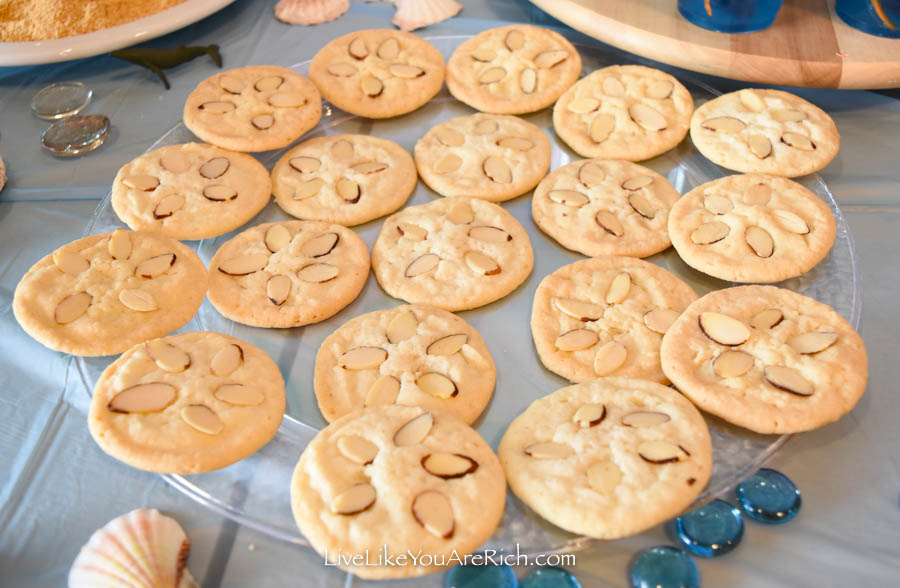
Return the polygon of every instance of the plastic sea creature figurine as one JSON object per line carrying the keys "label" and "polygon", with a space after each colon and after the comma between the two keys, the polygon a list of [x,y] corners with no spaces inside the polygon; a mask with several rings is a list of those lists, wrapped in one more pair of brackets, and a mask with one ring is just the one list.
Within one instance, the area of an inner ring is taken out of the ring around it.
{"label": "plastic sea creature figurine", "polygon": [[205,54],[210,56],[218,67],[222,68],[222,60],[217,44],[205,46],[180,46],[173,48],[162,49],[150,48],[132,48],[113,51],[109,54],[117,58],[125,60],[149,69],[159,77],[167,90],[171,87],[162,70],[183,64]]}

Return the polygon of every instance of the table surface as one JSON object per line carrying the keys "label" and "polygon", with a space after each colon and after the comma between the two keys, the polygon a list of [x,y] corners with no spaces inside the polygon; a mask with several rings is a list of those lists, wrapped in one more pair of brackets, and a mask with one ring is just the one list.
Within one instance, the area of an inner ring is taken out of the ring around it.
{"label": "table surface", "polygon": [[[285,544],[235,524],[185,498],[156,475],[132,469],[104,455],[89,437],[85,422],[89,398],[72,370],[72,358],[47,350],[24,334],[12,316],[11,305],[14,287],[34,261],[78,236],[121,165],[146,150],[159,135],[178,121],[181,105],[193,86],[216,70],[203,58],[169,71],[173,89],[166,92],[150,72],[106,56],[62,64],[0,69],[0,149],[11,180],[0,195],[0,412],[0,584],[20,588],[63,586],[70,563],[91,533],[115,516],[139,507],[155,507],[180,520],[193,544],[188,567],[204,587],[347,586],[375,585],[326,567],[313,551]],[[861,332],[870,353],[870,387],[854,411],[835,424],[793,438],[770,464],[792,478],[803,492],[803,507],[797,518],[785,526],[766,527],[748,521],[743,542],[735,552],[714,560],[696,560],[704,586],[895,586],[900,576],[900,401],[893,390],[900,378],[896,333],[900,323],[900,279],[893,256],[900,254],[900,174],[896,161],[900,146],[900,101],[885,95],[861,91],[805,90],[797,92],[832,114],[842,135],[842,151],[822,175],[837,197],[857,239],[864,301]],[[337,21],[307,28],[287,26],[272,18],[273,0],[240,0],[199,23],[149,43],[153,46],[220,43],[228,67],[255,64],[289,65],[308,58],[329,40],[352,30],[390,26],[391,4],[353,2],[349,13]],[[94,153],[73,160],[57,160],[41,151],[38,138],[46,124],[28,113],[30,97],[47,83],[77,79],[88,84],[96,95],[87,112],[108,114],[114,126],[107,144]],[[419,31],[421,35],[468,34],[509,22],[525,22],[556,28],[574,40],[594,44],[523,0],[464,0],[461,16]],[[642,548],[673,542],[664,525],[631,538],[607,543],[577,555],[573,571],[584,586],[628,586],[627,568],[633,555]],[[443,580],[438,574],[417,581],[383,582],[380,586],[438,586]],[[704,80],[724,92],[745,84],[714,78]],[[636,59],[623,52],[622,63]],[[531,570],[518,567],[519,578]]]}

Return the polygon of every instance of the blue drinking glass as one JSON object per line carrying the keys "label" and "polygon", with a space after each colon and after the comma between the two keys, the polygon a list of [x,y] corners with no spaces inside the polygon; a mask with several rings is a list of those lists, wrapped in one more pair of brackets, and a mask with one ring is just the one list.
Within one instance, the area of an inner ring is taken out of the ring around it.
{"label": "blue drinking glass", "polygon": [[857,29],[870,34],[893,38],[900,38],[900,0],[837,0],[835,11],[846,23]]}
{"label": "blue drinking glass", "polygon": [[767,28],[773,23],[782,4],[782,0],[678,0],[678,8],[682,16],[690,22],[698,26],[714,31],[728,33],[741,33],[757,31]]}

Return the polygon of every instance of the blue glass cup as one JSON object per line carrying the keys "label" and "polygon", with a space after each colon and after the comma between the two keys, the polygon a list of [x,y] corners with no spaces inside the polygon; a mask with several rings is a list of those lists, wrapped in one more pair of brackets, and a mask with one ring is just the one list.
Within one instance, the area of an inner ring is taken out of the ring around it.
{"label": "blue glass cup", "polygon": [[893,38],[900,38],[900,0],[837,0],[835,10],[842,20],[854,28],[870,34]]}
{"label": "blue glass cup", "polygon": [[768,27],[773,23],[782,4],[782,0],[678,0],[678,8],[682,16],[690,22],[698,26],[714,31],[726,33],[744,33],[762,30]]}

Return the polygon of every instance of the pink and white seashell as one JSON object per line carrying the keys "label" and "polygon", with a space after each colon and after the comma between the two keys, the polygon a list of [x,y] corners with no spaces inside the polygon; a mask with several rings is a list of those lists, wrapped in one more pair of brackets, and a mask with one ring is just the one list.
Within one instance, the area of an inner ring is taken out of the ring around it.
{"label": "pink and white seashell", "polygon": [[409,31],[427,26],[450,18],[458,14],[463,6],[454,0],[394,0],[397,10],[391,21],[402,30]]}
{"label": "pink and white seashell", "polygon": [[200,588],[185,566],[190,547],[189,540],[178,522],[154,509],[138,509],[116,518],[94,533],[78,554],[69,573],[68,588]]}
{"label": "pink and white seashell", "polygon": [[349,0],[280,0],[274,9],[276,18],[289,24],[308,25],[319,24],[337,19],[349,9]]}

